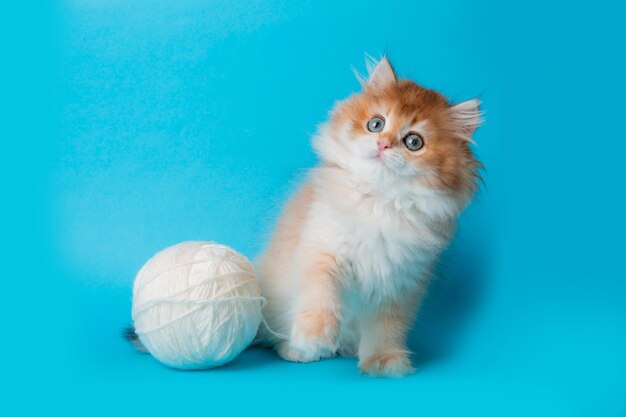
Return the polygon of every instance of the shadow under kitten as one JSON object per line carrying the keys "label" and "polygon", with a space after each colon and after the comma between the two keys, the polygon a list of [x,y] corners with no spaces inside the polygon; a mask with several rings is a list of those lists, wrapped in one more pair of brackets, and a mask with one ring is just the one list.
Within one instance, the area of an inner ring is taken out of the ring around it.
{"label": "shadow under kitten", "polygon": [[485,249],[484,245],[462,242],[463,236],[455,242],[444,254],[441,259],[435,275],[409,337],[408,342],[410,349],[414,352],[413,363],[418,368],[422,368],[429,363],[441,360],[453,354],[459,343],[461,335],[471,324],[474,312],[481,303],[485,287],[486,271]]}

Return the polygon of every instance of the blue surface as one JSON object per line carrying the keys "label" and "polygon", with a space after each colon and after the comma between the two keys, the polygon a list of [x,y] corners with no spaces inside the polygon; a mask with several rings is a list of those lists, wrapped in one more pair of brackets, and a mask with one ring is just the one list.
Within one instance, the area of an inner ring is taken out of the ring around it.
{"label": "blue surface", "polygon": [[[4,405],[23,412],[119,415],[135,413],[185,415],[239,415],[268,412],[290,415],[326,415],[330,412],[395,415],[469,415],[624,416],[626,412],[626,311],[624,138],[624,9],[606,2],[526,2],[504,5],[494,1],[400,2],[357,2],[77,0],[1,12],[3,45],[1,175],[3,187],[3,313]],[[260,252],[281,204],[305,169],[315,164],[308,138],[334,101],[358,89],[350,66],[363,70],[363,53],[388,53],[398,72],[457,100],[481,96],[489,122],[476,134],[477,152],[487,167],[484,190],[463,217],[457,239],[443,258],[439,274],[411,338],[419,373],[403,380],[376,380],[358,375],[354,360],[340,359],[305,365],[282,362],[269,351],[251,349],[224,368],[203,372],[175,372],[131,351],[118,335],[130,316],[131,283],[138,268],[157,250],[186,239],[216,240],[253,257]]]}

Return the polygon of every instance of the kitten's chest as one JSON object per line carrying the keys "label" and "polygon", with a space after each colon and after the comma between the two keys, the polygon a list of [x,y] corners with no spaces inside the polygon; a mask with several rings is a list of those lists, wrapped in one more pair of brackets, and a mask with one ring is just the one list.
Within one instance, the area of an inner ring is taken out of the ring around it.
{"label": "kitten's chest", "polygon": [[446,237],[436,231],[426,219],[421,218],[419,211],[409,204],[396,201],[388,201],[372,198],[362,200],[350,209],[337,209],[336,217],[341,221],[334,227],[338,244],[337,250],[349,285],[357,288],[369,295],[387,294],[391,296],[411,289],[418,285],[420,279],[428,272]]}

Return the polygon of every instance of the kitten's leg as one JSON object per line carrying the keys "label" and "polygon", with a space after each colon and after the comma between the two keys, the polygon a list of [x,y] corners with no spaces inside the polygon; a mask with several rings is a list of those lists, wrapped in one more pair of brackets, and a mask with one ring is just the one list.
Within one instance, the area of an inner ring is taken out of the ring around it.
{"label": "kitten's leg", "polygon": [[302,362],[309,362],[332,356],[337,352],[337,338],[339,330],[340,298],[339,290],[335,272],[336,262],[333,255],[326,253],[318,253],[313,256],[308,257],[309,261],[307,271],[303,276],[297,297],[296,310],[290,340],[285,344],[279,346],[277,350],[280,356],[288,360]]}
{"label": "kitten's leg", "polygon": [[395,303],[382,306],[372,311],[363,318],[361,329],[361,339],[359,347],[359,367],[362,372],[371,376],[394,377],[401,377],[414,372],[410,360],[406,340],[414,317],[416,304],[414,296],[412,302]]}

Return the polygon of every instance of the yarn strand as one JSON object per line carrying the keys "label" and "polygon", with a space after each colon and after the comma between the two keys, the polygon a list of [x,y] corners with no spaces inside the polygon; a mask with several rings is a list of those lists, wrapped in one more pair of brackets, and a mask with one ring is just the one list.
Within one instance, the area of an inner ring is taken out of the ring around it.
{"label": "yarn strand", "polygon": [[[209,282],[233,276],[238,274],[237,272],[233,272],[214,277],[210,277],[184,289],[175,293],[168,297],[156,298],[141,305],[134,307],[132,315],[134,319],[140,314],[161,302],[184,302],[187,300],[180,300],[175,298],[180,295],[181,295],[190,290],[201,286]],[[220,293],[213,295],[213,299],[227,294],[249,282],[254,282],[255,279],[250,279],[241,282],[227,289]]]}

